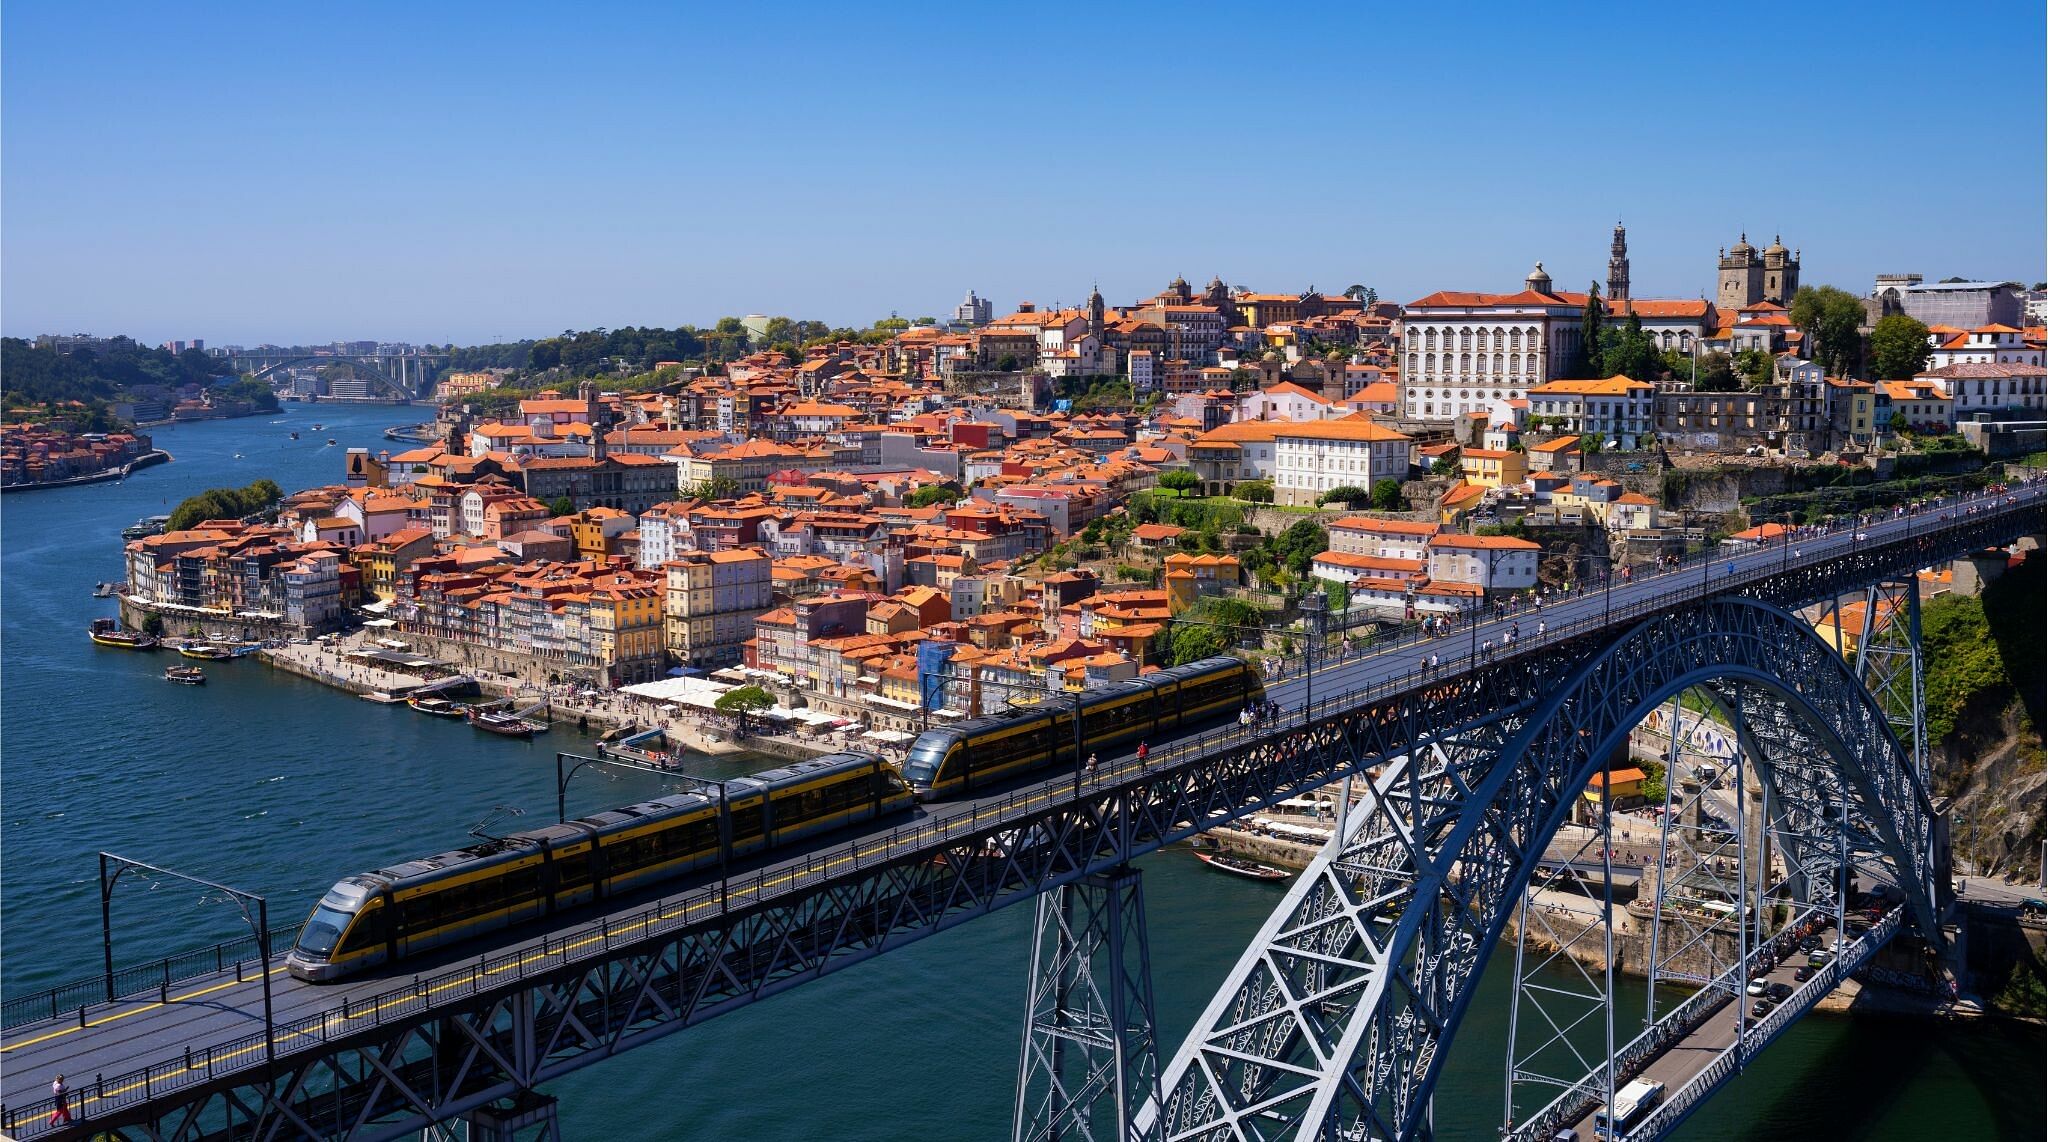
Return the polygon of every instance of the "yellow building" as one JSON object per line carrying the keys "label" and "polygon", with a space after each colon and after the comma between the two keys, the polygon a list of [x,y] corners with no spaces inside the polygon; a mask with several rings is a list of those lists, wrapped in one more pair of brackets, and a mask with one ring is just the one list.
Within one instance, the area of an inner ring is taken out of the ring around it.
{"label": "yellow building", "polygon": [[605,671],[612,686],[659,680],[665,673],[663,591],[652,582],[614,582],[592,587],[588,595],[591,647],[598,666]]}
{"label": "yellow building", "polygon": [[434,553],[434,536],[431,528],[411,528],[392,533],[379,540],[357,546],[351,553],[351,559],[360,570],[362,590],[387,604],[395,599],[395,584],[415,561]]}
{"label": "yellow building", "polygon": [[1520,485],[1527,480],[1528,466],[1526,454],[1514,451],[1467,448],[1461,451],[1460,462],[1461,472],[1465,481],[1483,488],[1495,489]]}

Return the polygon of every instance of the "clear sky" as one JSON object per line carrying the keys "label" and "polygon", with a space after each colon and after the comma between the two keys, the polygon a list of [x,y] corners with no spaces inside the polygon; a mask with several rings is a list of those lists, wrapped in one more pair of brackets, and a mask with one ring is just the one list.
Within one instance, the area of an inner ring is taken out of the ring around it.
{"label": "clear sky", "polygon": [[1803,249],[1803,280],[1865,292],[1877,271],[2039,280],[2045,240],[2042,4],[1676,5],[1080,5],[145,3],[9,0],[0,21],[0,325],[8,335],[82,331],[253,344],[364,338],[470,343],[596,326],[699,324],[755,310],[857,325],[888,314],[944,315],[971,286],[998,304],[1079,302],[1096,281],[1114,304],[1154,293],[1176,274],[1273,291],[1363,283],[1404,302],[1439,288],[1512,289],[1540,258],[1563,289],[1603,276],[1610,226],[1627,221],[1637,296],[1697,296],[1713,287],[1714,254],[1743,232]]}

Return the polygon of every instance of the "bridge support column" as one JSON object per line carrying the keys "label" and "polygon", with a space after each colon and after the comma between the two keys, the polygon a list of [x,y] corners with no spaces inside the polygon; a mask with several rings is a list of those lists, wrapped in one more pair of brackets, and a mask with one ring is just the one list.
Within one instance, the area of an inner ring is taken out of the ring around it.
{"label": "bridge support column", "polygon": [[1038,896],[1030,991],[1013,1122],[1013,1142],[1079,1138],[1095,1142],[1132,1142],[1157,1136],[1133,1121],[1140,1106],[1158,1100],[1159,1079],[1153,999],[1140,873],[1127,865]]}
{"label": "bridge support column", "polygon": [[461,1121],[466,1130],[466,1142],[561,1142],[564,1136],[560,1129],[558,1103],[555,1097],[526,1091],[506,1105],[487,1106],[464,1115]]}
{"label": "bridge support column", "polygon": [[1884,709],[1923,786],[1930,788],[1925,724],[1924,665],[1921,652],[1921,609],[1917,575],[1868,586],[1854,664],[1856,673]]}

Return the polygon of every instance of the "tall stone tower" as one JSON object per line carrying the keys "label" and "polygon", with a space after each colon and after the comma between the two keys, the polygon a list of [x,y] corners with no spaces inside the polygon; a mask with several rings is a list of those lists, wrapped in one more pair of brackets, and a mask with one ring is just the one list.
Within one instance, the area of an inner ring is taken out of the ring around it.
{"label": "tall stone tower", "polygon": [[1799,263],[1798,254],[1784,248],[1780,237],[1774,236],[1773,243],[1763,251],[1762,259],[1763,271],[1762,295],[1764,300],[1787,306],[1798,289]]}
{"label": "tall stone tower", "polygon": [[1625,227],[1618,221],[1614,228],[1610,250],[1606,288],[1606,300],[1611,303],[1628,300],[1629,296],[1629,264]]}
{"label": "tall stone tower", "polygon": [[1764,266],[1755,248],[1747,242],[1745,232],[1734,247],[1722,251],[1718,264],[1719,268],[1716,306],[1723,314],[1731,314],[1764,299]]}
{"label": "tall stone tower", "polygon": [[586,380],[578,387],[585,404],[586,415],[592,430],[592,459],[601,463],[607,459],[608,448],[605,436],[608,427],[599,398],[597,387],[593,381]]}
{"label": "tall stone tower", "polygon": [[1098,341],[1103,337],[1105,325],[1105,303],[1098,286],[1092,289],[1087,302],[1089,331]]}

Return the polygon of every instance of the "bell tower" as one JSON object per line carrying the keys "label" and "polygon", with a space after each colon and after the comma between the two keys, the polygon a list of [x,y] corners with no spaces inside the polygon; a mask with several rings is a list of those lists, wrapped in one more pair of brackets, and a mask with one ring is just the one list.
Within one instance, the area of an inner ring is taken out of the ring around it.
{"label": "bell tower", "polygon": [[1626,301],[1629,297],[1629,262],[1625,227],[1617,221],[1612,237],[1606,287],[1606,300],[1610,302]]}

